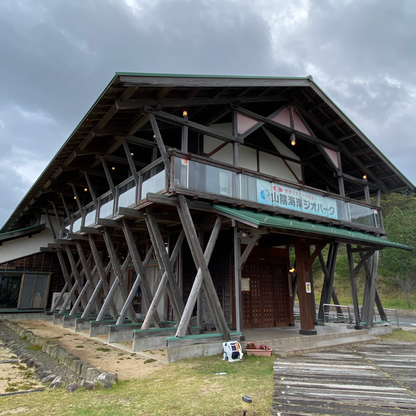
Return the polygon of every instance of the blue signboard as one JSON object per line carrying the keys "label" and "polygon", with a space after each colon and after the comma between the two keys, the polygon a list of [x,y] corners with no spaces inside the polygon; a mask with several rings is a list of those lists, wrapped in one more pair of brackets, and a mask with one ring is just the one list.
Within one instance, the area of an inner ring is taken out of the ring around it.
{"label": "blue signboard", "polygon": [[327,217],[329,218],[338,219],[337,206],[337,202],[335,199],[326,197],[321,195],[306,191],[303,191],[283,185],[272,183],[262,180],[257,180],[257,202],[262,204],[279,207],[300,212]]}

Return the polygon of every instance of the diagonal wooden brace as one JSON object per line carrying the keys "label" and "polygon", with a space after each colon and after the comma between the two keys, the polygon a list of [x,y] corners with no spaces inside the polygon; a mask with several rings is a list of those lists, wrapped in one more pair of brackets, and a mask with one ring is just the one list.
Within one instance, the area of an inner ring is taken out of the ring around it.
{"label": "diagonal wooden brace", "polygon": [[[141,286],[144,298],[149,306],[152,300],[152,295],[148,281],[145,275],[145,271],[152,255],[153,251],[152,246],[148,251],[145,261],[145,264],[142,264],[139,253],[137,249],[129,222],[124,219],[122,220],[123,230],[130,254],[132,258],[134,267],[137,274],[137,276],[129,295],[128,300],[131,302],[139,286]],[[160,318],[156,310],[153,318],[155,323],[155,327],[161,328]],[[124,306],[120,314],[119,321],[124,320]]]}
{"label": "diagonal wooden brace", "polygon": [[[149,306],[148,311],[145,318],[141,328],[142,330],[146,330],[150,327],[153,317],[161,298],[163,294],[164,289],[168,282],[168,276],[167,272],[163,272],[163,274],[151,303]],[[179,236],[171,255],[169,261],[172,264],[174,264],[177,258],[184,239],[184,235],[183,230]]]}
{"label": "diagonal wooden brace", "polygon": [[[128,296],[128,292],[126,283],[123,277],[123,273],[117,258],[117,255],[112,242],[110,234],[106,228],[104,228],[104,232],[103,234],[105,243],[110,259],[114,271],[118,282],[123,300],[125,302]],[[132,304],[130,304],[128,310],[128,314],[132,322],[135,323],[137,322],[137,318]]]}
{"label": "diagonal wooden brace", "polygon": [[[85,256],[81,243],[77,240],[76,242],[76,246],[81,263],[84,270],[84,272],[86,279],[90,282],[89,299],[93,298],[93,293],[95,290],[95,285],[93,279],[93,277],[96,271],[97,267],[96,265],[91,273],[90,267]],[[94,302],[96,309],[97,314],[102,306],[98,303],[98,299],[95,299]],[[87,306],[84,311],[91,308],[88,302]],[[92,289],[92,294],[91,292]]]}
{"label": "diagonal wooden brace", "polygon": [[[83,307],[84,310],[87,304],[86,300],[84,298],[85,290],[83,293],[83,286],[81,277],[79,272],[72,252],[69,246],[67,245],[66,244],[65,248],[69,261],[73,275],[78,286],[78,290],[80,291],[79,296],[82,307]],[[71,314],[75,313],[75,303],[70,313]],[[76,302],[77,306],[79,302]]]}
{"label": "diagonal wooden brace", "polygon": [[168,281],[166,288],[178,322],[182,317],[184,306],[173,271],[173,264],[169,259],[164,242],[153,213],[151,209],[147,209],[147,218],[145,219],[149,232],[150,237],[159,265],[163,274],[166,273]]}
{"label": "diagonal wooden brace", "polygon": [[57,251],[58,260],[60,264],[61,269],[64,276],[64,279],[68,287],[70,294],[70,299],[72,302],[72,304],[74,304],[76,300],[75,291],[72,291],[72,286],[73,288],[72,281],[72,272],[71,275],[70,275],[66,266],[62,251],[63,250],[59,249]]}
{"label": "diagonal wooden brace", "polygon": [[[191,318],[192,312],[199,295],[203,280],[203,274],[199,268],[189,295],[188,300],[185,306],[184,311],[175,336],[178,337],[184,337]],[[207,264],[209,264],[221,227],[222,223],[222,218],[218,215],[204,254],[204,258]]]}
{"label": "diagonal wooden brace", "polygon": [[[103,320],[110,306],[113,301],[114,296],[119,286],[119,276],[116,275],[116,276],[110,288],[107,296],[104,301],[103,305],[97,317],[96,321],[100,321]],[[123,276],[126,271],[131,260],[131,258],[129,254],[128,254],[121,267],[121,272]],[[110,261],[108,266],[111,267],[112,265],[111,261]],[[117,312],[117,318],[118,316],[118,310]]]}
{"label": "diagonal wooden brace", "polygon": [[[101,284],[105,296],[107,297],[109,292],[109,287],[107,279],[111,266],[111,261],[107,266],[104,270],[104,268],[92,234],[88,234],[89,243],[92,253],[97,269],[98,275],[100,279],[99,284]],[[110,307],[112,315],[116,320],[118,316],[118,312],[115,304],[113,300],[111,300]]]}
{"label": "diagonal wooden brace", "polygon": [[222,333],[225,340],[230,340],[230,333],[222,308],[205,259],[202,251],[191,215],[185,197],[179,194],[178,198],[180,205],[177,209],[192,254],[196,267],[200,269],[203,276],[203,288],[205,297],[213,315],[215,325]]}

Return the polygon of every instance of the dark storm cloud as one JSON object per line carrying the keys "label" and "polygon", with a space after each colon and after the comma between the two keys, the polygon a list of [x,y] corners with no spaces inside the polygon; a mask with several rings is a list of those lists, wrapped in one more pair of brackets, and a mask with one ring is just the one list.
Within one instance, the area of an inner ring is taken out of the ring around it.
{"label": "dark storm cloud", "polygon": [[[0,223],[4,222],[25,192],[63,143],[116,71],[159,72],[253,74],[271,70],[272,66],[268,29],[263,20],[248,8],[231,2],[191,1],[163,1],[147,7],[140,13],[136,13],[122,1],[25,1],[0,5],[0,49],[2,53],[1,78],[5,81],[0,98],[0,145],[3,149],[0,161],[0,191],[5,197],[0,204]],[[9,184],[16,184],[12,190]]]}
{"label": "dark storm cloud", "polygon": [[[0,75],[3,82],[0,97],[0,190],[3,197],[0,203],[0,225],[6,220],[32,183],[51,159],[117,71],[214,74],[230,74],[303,76],[312,74],[317,82],[340,107],[410,179],[416,182],[412,153],[416,150],[413,143],[413,133],[416,129],[416,94],[415,41],[416,5],[415,1],[329,0],[237,0],[20,0],[0,3]],[[401,137],[404,153],[397,145],[396,137]]]}
{"label": "dark storm cloud", "polygon": [[[393,162],[411,181],[416,182],[413,157],[416,151],[416,144],[413,138],[416,127],[416,119],[412,116],[416,111],[416,14],[416,3],[412,1],[336,1],[322,0],[318,2],[311,2],[308,17],[297,29],[297,36],[287,38],[284,47],[288,50],[295,52],[300,67],[306,72],[311,72],[317,82],[352,120]],[[401,141],[401,147],[397,146],[398,137]]]}

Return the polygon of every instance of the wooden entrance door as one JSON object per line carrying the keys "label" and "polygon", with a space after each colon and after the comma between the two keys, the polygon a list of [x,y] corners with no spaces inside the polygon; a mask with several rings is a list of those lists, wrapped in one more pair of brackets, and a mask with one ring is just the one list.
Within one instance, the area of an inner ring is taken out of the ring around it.
{"label": "wooden entrance door", "polygon": [[246,263],[243,272],[243,279],[247,279],[245,289],[249,289],[243,291],[243,328],[258,328],[280,326],[287,326],[292,320],[291,316],[290,299],[288,281],[287,266],[280,264],[273,264],[265,262]]}

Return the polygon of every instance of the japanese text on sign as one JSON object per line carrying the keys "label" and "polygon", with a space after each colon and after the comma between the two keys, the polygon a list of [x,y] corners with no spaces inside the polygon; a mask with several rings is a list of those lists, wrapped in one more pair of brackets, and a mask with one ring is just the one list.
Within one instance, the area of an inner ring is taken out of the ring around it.
{"label": "japanese text on sign", "polygon": [[336,200],[316,194],[261,180],[257,180],[257,202],[264,204],[288,209],[310,214],[328,217],[329,218],[338,219]]}

